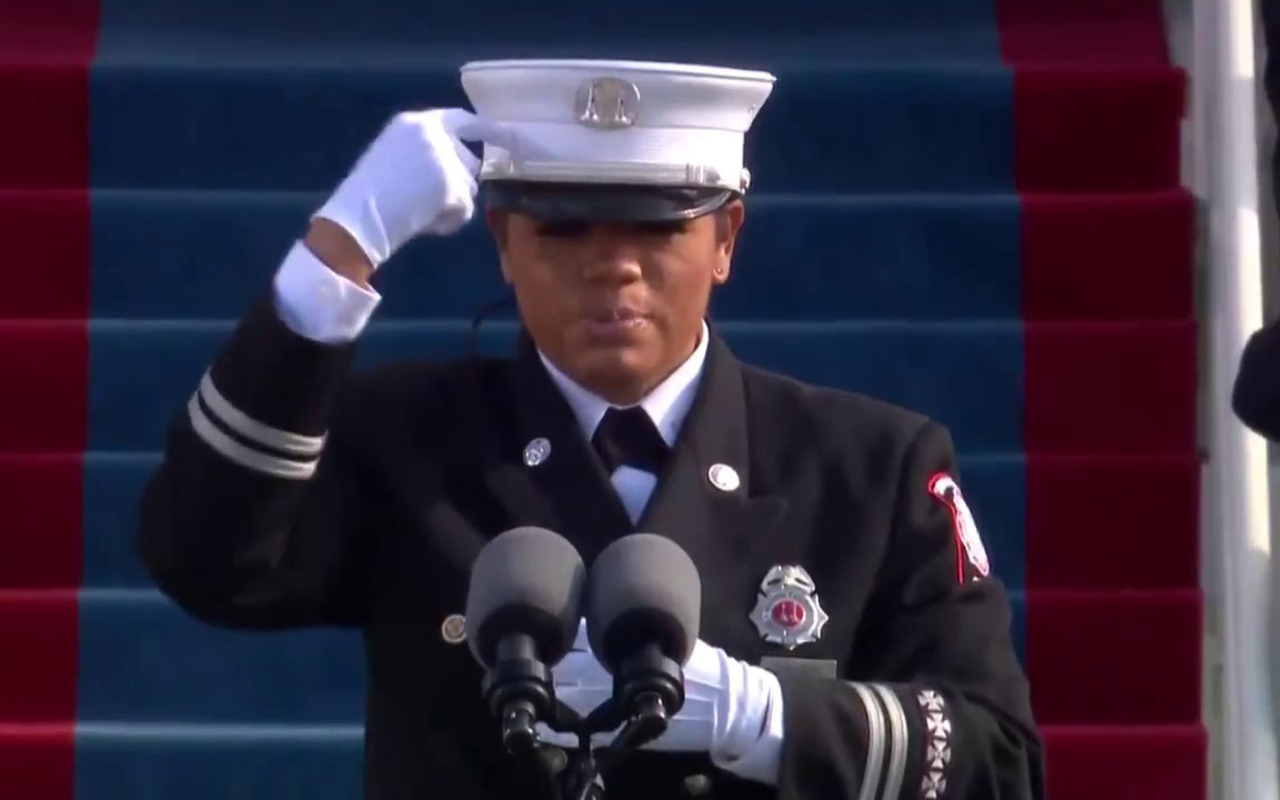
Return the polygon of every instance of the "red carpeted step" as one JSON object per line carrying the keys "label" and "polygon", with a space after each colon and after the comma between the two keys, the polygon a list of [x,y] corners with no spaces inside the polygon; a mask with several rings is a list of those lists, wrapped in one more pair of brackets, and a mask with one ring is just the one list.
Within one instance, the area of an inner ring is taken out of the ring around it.
{"label": "red carpeted step", "polygon": [[0,721],[0,797],[10,800],[73,800],[76,776],[74,723],[67,722],[43,725],[10,725]]}
{"label": "red carpeted step", "polygon": [[1039,590],[1183,589],[1199,585],[1199,542],[1198,538],[1200,465],[1196,458],[1173,456],[1029,456],[1026,468],[1026,529],[1034,533],[1026,539],[1026,584]]}
{"label": "red carpeted step", "polygon": [[76,592],[61,590],[0,590],[0,643],[7,643],[0,661],[0,725],[17,722],[38,723],[62,723],[76,718],[77,700],[78,601]]}
{"label": "red carpeted step", "polygon": [[1048,797],[1054,800],[1203,800],[1207,792],[1207,736],[1200,725],[1124,726],[1090,726],[1047,726],[1043,731],[1046,752]]}
{"label": "red carpeted step", "polygon": [[6,389],[0,393],[0,453],[80,453],[86,448],[88,416],[88,343],[85,323],[77,321],[0,321],[0,375],[5,375]]}
{"label": "red carpeted step", "polygon": [[4,242],[11,269],[6,277],[9,289],[0,295],[0,319],[84,319],[89,315],[91,284],[89,273],[92,259],[90,195],[88,191],[64,190],[6,190],[0,186],[0,241]]}
{"label": "red carpeted step", "polygon": [[[1003,58],[1014,68],[1018,188],[1025,192],[1127,192],[1177,189],[1180,185],[1181,120],[1186,107],[1186,75],[1168,59],[1160,0],[997,0]],[[1126,153],[1123,161],[1109,157],[1111,153]]]}
{"label": "red carpeted step", "polygon": [[1194,321],[1158,323],[1027,323],[1024,338],[1024,376],[1025,394],[1024,447],[1029,454],[1086,455],[1164,455],[1185,457],[1196,451],[1197,338]]}
{"label": "red carpeted step", "polygon": [[[87,61],[55,53],[49,58],[27,54],[22,61],[14,62],[26,49],[16,51],[5,46],[6,42],[15,47],[12,34],[3,27],[3,11],[0,7],[0,118],[7,121],[0,129],[0,187],[9,188],[49,187],[82,191],[89,185],[89,86]],[[11,124],[11,120],[19,120],[22,124]]]}
{"label": "red carpeted step", "polygon": [[99,0],[58,0],[52,3],[37,3],[26,0],[0,0],[0,121],[0,188],[29,187],[56,187],[84,191],[90,183],[89,67],[96,51],[99,16]]}
{"label": "red carpeted step", "polygon": [[1149,63],[1163,66],[1168,64],[1168,50],[1165,39],[1162,0],[997,0],[996,7],[1001,33],[1001,51],[1006,61],[1018,65],[1052,63]]}
{"label": "red carpeted step", "polygon": [[[1134,192],[1173,190],[1180,186],[1181,121],[1185,108],[1186,77],[1181,70],[1166,66],[1120,66],[1109,68],[1070,65],[1020,67],[1015,70],[1016,168],[1018,187],[1021,192]],[[1123,154],[1123,159],[1108,158],[1110,153]]]}
{"label": "red carpeted step", "polygon": [[1028,194],[1021,197],[1022,314],[1027,321],[1108,321],[1187,320],[1194,314],[1195,209],[1193,196],[1181,188],[1167,191],[1130,194]]}
{"label": "red carpeted step", "polygon": [[[84,73],[95,52],[100,14],[99,0],[60,0],[50,3],[37,3],[26,0],[0,0],[0,66],[13,61],[56,61],[77,64]],[[68,97],[50,97],[43,103],[46,109],[57,104]],[[85,127],[76,129],[84,133]]]}
{"label": "red carpeted step", "polygon": [[[1108,325],[1028,325],[1025,347],[1027,483],[1027,659],[1037,716],[1059,723],[1088,722],[1088,726],[1046,728],[1050,797],[1078,800],[1109,797],[1203,800],[1207,793],[1207,740],[1201,724],[1202,597],[1198,589],[1199,467],[1196,446],[1196,336],[1194,318],[1194,206],[1181,184],[1181,126],[1186,104],[1186,75],[1168,59],[1161,0],[997,0],[1003,55],[1014,71],[1018,186],[1023,195],[1024,315],[1029,320],[1094,320]],[[1164,219],[1139,212],[1152,192],[1164,195]],[[1146,291],[1160,306],[1132,306],[1127,299]],[[1071,213],[1082,204],[1111,214]],[[1092,255],[1098,245],[1111,251],[1107,260]],[[1145,380],[1149,389],[1138,396],[1129,389]],[[1108,155],[1120,151],[1132,154],[1121,163]],[[1142,343],[1165,341],[1163,350]],[[1093,591],[1128,586],[1132,591]]]}
{"label": "red carpeted step", "polygon": [[0,591],[11,589],[75,589],[81,585],[82,571],[83,483],[82,458],[79,454],[59,455],[7,455],[0,453],[0,507],[3,511],[3,521],[0,525]]}
{"label": "red carpeted step", "polygon": [[1202,632],[1201,595],[1196,588],[1158,591],[1100,592],[1035,590],[1028,592],[1026,631],[1026,668],[1032,680],[1033,708],[1041,723],[1137,724],[1187,724],[1199,722],[1201,707]]}
{"label": "red carpeted step", "polygon": [[[5,270],[11,286],[0,303],[0,319],[18,316],[82,319],[88,310],[90,253],[89,180],[89,68],[97,41],[98,0],[59,0],[53,3],[0,0],[0,190],[49,186],[68,190],[64,200],[77,212],[52,215],[14,203],[0,203],[7,224],[0,233],[9,247]],[[0,564],[0,609],[17,604],[32,610],[25,616],[0,612],[0,746],[0,798],[19,800],[73,800],[76,780],[73,724],[76,712],[77,606],[64,595],[14,591],[12,587],[65,586],[78,579],[80,482],[78,466],[41,459],[0,465]],[[0,414],[24,414],[14,427],[49,425],[42,440],[57,439],[67,452],[78,452],[85,442],[87,353],[83,334],[60,337],[69,347],[42,349],[52,338],[38,335],[35,346],[24,330],[9,329],[0,334],[0,361],[29,363],[22,380],[10,374],[0,395]],[[48,723],[19,729],[6,723],[10,717]],[[46,492],[34,498],[22,494],[34,479]],[[35,362],[52,354],[60,360],[41,366]]]}

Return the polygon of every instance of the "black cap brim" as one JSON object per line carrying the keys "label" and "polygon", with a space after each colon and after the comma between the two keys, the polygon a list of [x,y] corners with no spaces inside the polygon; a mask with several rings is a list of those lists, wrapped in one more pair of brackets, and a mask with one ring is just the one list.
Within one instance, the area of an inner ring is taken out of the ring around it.
{"label": "black cap brim", "polygon": [[713,212],[731,200],[738,193],[728,190],[720,189],[605,184],[572,184],[519,181],[489,181],[485,186],[488,208],[495,210],[524,214],[542,222],[660,222],[688,220]]}

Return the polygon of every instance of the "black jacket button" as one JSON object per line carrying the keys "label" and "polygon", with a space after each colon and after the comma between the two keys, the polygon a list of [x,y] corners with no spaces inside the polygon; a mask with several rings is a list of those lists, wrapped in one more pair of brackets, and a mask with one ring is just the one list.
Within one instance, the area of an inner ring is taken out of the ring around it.
{"label": "black jacket button", "polygon": [[712,782],[710,777],[704,774],[695,774],[685,777],[683,781],[685,793],[691,797],[698,797],[706,795],[712,790]]}

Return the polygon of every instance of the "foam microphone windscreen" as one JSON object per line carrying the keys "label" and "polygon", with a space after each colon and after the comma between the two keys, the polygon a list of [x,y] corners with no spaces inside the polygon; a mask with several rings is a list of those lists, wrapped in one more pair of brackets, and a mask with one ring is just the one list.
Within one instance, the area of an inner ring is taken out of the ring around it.
{"label": "foam microphone windscreen", "polygon": [[623,661],[638,651],[656,643],[666,656],[682,664],[686,663],[698,639],[701,610],[701,581],[696,567],[686,552],[670,539],[655,534],[639,533],[617,540],[601,553],[592,566],[588,580],[587,628],[590,645],[597,658],[611,673],[616,671]]}
{"label": "foam microphone windscreen", "polygon": [[580,623],[586,570],[580,555],[571,543],[557,533],[539,527],[520,527],[505,532],[492,539],[482,550],[472,565],[465,609],[469,646],[474,657],[485,667],[492,667],[499,641],[508,635],[518,634],[533,637],[543,663],[553,664],[561,660],[571,647]]}

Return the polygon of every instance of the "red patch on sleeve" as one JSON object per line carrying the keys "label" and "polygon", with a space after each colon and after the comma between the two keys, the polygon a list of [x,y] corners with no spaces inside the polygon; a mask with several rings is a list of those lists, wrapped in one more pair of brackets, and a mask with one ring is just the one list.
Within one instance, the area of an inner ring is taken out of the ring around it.
{"label": "red patch on sleeve", "polygon": [[977,572],[974,580],[989,577],[991,570],[989,558],[972,513],[957,482],[947,473],[936,473],[929,479],[928,491],[946,507],[951,514],[957,558],[957,581],[962,584],[966,582],[966,562]]}

